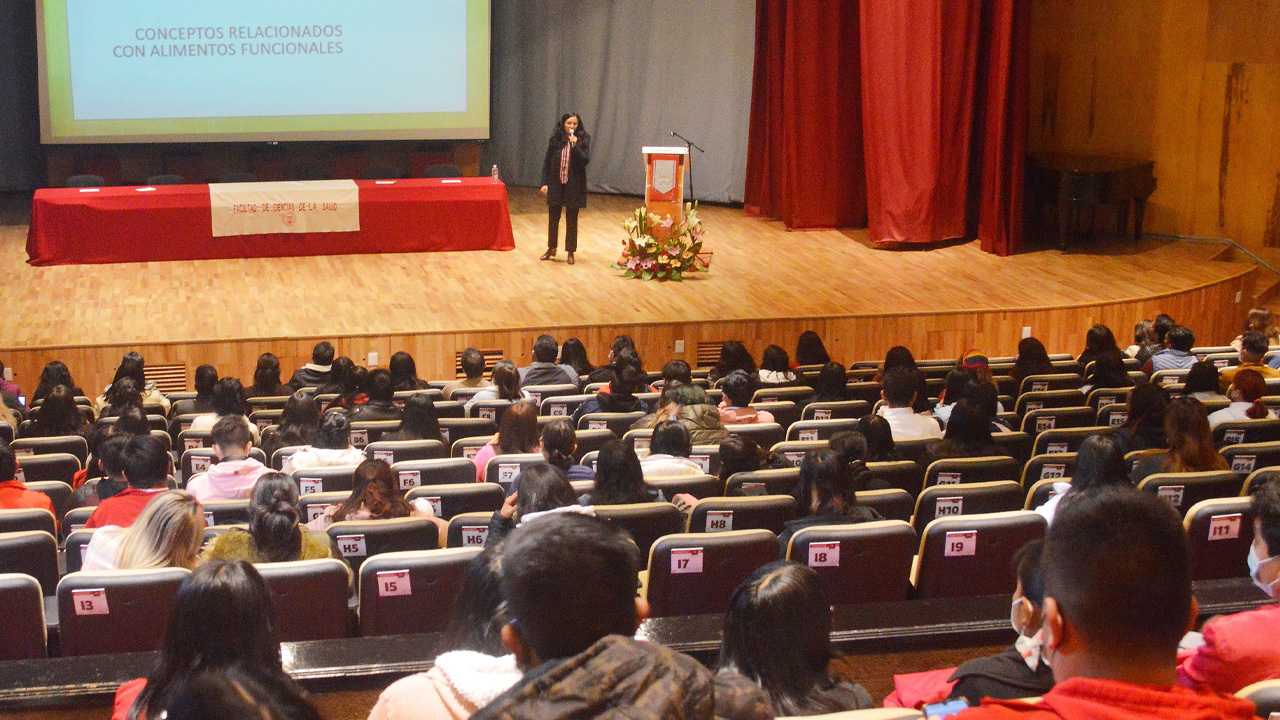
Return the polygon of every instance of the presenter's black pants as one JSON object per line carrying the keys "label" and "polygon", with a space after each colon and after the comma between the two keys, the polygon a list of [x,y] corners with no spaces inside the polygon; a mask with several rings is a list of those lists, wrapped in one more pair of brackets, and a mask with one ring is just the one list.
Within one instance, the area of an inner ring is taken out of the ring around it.
{"label": "presenter's black pants", "polygon": [[[575,253],[577,248],[578,222],[579,208],[573,208],[563,207],[566,221],[565,244],[566,252]],[[551,204],[547,207],[549,211],[548,242],[548,249],[554,252],[557,248],[559,224],[562,206]]]}

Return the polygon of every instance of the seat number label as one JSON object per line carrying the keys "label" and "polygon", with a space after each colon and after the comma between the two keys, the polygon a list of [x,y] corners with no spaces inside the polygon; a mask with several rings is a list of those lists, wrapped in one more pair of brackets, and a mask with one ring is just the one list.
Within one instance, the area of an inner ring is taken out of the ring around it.
{"label": "seat number label", "polygon": [[1068,443],[1065,442],[1047,443],[1047,454],[1064,454],[1069,452],[1069,448]]}
{"label": "seat number label", "polygon": [[799,467],[803,460],[805,453],[801,451],[791,451],[784,453],[785,458],[795,467]]}
{"label": "seat number label", "polygon": [[963,557],[976,555],[977,531],[958,531],[956,532],[946,532],[944,557]]}
{"label": "seat number label", "polygon": [[809,545],[809,552],[808,563],[809,567],[840,567],[840,543],[837,541],[814,543]]}
{"label": "seat number label", "polygon": [[690,455],[689,459],[697,463],[704,473],[710,473],[710,456],[706,455]]}
{"label": "seat number label", "polygon": [[210,458],[197,456],[192,458],[191,465],[193,474],[207,472],[210,465]]}
{"label": "seat number label", "polygon": [[1035,429],[1037,433],[1052,429],[1054,429],[1056,425],[1056,419],[1054,416],[1036,417]]}
{"label": "seat number label", "polygon": [[1050,479],[1059,479],[1065,477],[1067,467],[1063,464],[1047,464],[1042,467],[1040,478],[1041,480]]}
{"label": "seat number label", "polygon": [[490,407],[481,407],[477,409],[477,417],[483,419],[494,420],[496,416],[496,408]]}
{"label": "seat number label", "polygon": [[828,420],[832,418],[832,411],[829,409],[814,409],[813,420]]}
{"label": "seat number label", "polygon": [[1232,458],[1231,468],[1232,472],[1244,474],[1250,473],[1255,469],[1257,461],[1257,456],[1253,455],[1238,455]]}
{"label": "seat number label", "polygon": [[554,403],[549,406],[549,416],[567,416],[567,405],[560,403]]}
{"label": "seat number label", "polygon": [[391,464],[395,462],[394,453],[393,451],[381,450],[375,450],[373,453],[373,459],[382,461]]}
{"label": "seat number label", "polygon": [[1167,501],[1175,508],[1181,508],[1183,503],[1185,486],[1163,486],[1158,489],[1158,496]]}
{"label": "seat number label", "polygon": [[352,446],[359,448],[363,448],[369,444],[369,437],[367,429],[352,429],[349,434],[349,440]]}
{"label": "seat number label", "polygon": [[963,497],[947,497],[937,499],[935,505],[935,518],[938,518],[961,515],[963,511]]}
{"label": "seat number label", "polygon": [[671,550],[671,574],[698,574],[703,572],[703,563],[704,553],[703,548],[681,548]]}
{"label": "seat number label", "polygon": [[345,557],[363,557],[367,556],[367,551],[366,538],[362,533],[357,535],[341,535],[337,536],[337,540],[340,552]]}
{"label": "seat number label", "polygon": [[819,431],[816,429],[809,429],[807,430],[802,430],[798,432],[798,440],[804,442],[811,442],[819,440]]}
{"label": "seat number label", "polygon": [[593,430],[602,430],[607,429],[608,426],[606,421],[602,420],[588,420],[588,429]]}
{"label": "seat number label", "polygon": [[106,594],[104,589],[81,589],[72,591],[71,594],[76,616],[101,615],[109,615],[109,608]]}
{"label": "seat number label", "polygon": [[1230,444],[1236,444],[1243,443],[1245,438],[1245,430],[1226,430],[1223,437],[1225,443]]}
{"label": "seat number label", "polygon": [[498,479],[499,483],[508,484],[513,482],[520,473],[521,465],[510,463],[500,463],[498,469]]}
{"label": "seat number label", "polygon": [[733,530],[733,511],[708,511],[706,517],[706,524],[705,528],[706,532],[725,532]]}
{"label": "seat number label", "polygon": [[1211,541],[1234,540],[1239,538],[1242,521],[1242,513],[1213,516],[1210,523],[1207,540]]}
{"label": "seat number label", "polygon": [[399,570],[397,571],[383,571],[377,572],[377,580],[379,597],[391,597],[412,595],[410,575],[408,570]]}
{"label": "seat number label", "polygon": [[462,543],[464,547],[484,547],[489,531],[487,527],[463,527],[461,532],[462,536]]}
{"label": "seat number label", "polygon": [[420,470],[403,470],[398,473],[400,490],[407,490],[421,486],[422,483]]}
{"label": "seat number label", "polygon": [[938,474],[937,483],[939,485],[953,485],[961,483],[961,473],[957,472],[941,472]]}
{"label": "seat number label", "polygon": [[321,491],[322,483],[321,479],[317,478],[303,478],[305,479],[299,479],[300,494],[304,495],[317,493]]}
{"label": "seat number label", "polygon": [[1109,417],[1109,426],[1114,428],[1123,426],[1127,420],[1128,417],[1127,412],[1112,412]]}

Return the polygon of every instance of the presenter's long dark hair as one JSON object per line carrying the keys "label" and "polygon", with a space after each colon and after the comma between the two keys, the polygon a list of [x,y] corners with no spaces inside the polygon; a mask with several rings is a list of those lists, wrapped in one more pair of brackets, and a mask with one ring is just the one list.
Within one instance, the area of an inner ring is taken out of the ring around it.
{"label": "presenter's long dark hair", "polygon": [[550,138],[550,142],[552,146],[558,149],[563,147],[568,141],[567,134],[564,129],[564,125],[567,120],[572,117],[578,119],[579,124],[575,134],[580,138],[580,142],[589,142],[590,136],[580,115],[575,112],[570,112],[562,115],[557,125]]}

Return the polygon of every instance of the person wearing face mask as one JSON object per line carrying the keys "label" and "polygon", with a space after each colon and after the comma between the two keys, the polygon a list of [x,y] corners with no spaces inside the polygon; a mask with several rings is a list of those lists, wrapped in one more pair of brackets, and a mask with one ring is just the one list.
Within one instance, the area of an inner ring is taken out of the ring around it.
{"label": "person wearing face mask", "polygon": [[[1280,678],[1280,605],[1271,603],[1257,609],[1215,618],[1202,628],[1204,644],[1180,659],[1178,669],[1179,683],[1187,688],[1208,687],[1220,693],[1233,693],[1257,681]],[[1280,588],[1280,482],[1268,482],[1255,492],[1251,503],[1254,516],[1254,538],[1248,559],[1251,577],[1256,585],[1274,600]]]}
{"label": "person wearing face mask", "polygon": [[978,705],[983,698],[1008,699],[1040,696],[1052,689],[1054,681],[1048,658],[1044,653],[1043,638],[1041,631],[1044,587],[1041,559],[1043,541],[1037,540],[1029,543],[1020,550],[1014,560],[1018,581],[1011,608],[1011,623],[1018,636],[1011,648],[997,655],[970,660],[960,665],[947,682],[955,682],[949,699],[963,698],[972,706]]}

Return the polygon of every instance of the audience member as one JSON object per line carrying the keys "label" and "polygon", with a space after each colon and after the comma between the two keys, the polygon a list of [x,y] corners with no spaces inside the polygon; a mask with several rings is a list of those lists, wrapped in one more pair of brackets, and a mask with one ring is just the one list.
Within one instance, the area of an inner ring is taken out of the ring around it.
{"label": "audience member", "polygon": [[415,394],[406,399],[401,414],[401,424],[399,430],[381,435],[380,441],[434,440],[443,442],[443,436],[439,422],[438,411],[430,397],[420,394]]}
{"label": "audience member", "polygon": [[596,368],[588,375],[587,384],[602,382],[608,383],[612,381],[616,370],[615,364],[618,357],[624,352],[636,353],[636,349],[633,339],[626,335],[619,335],[614,338],[611,344],[607,364]]}
{"label": "audience member", "polygon": [[717,444],[729,435],[721,420],[718,408],[710,403],[705,390],[695,385],[680,385],[663,389],[659,410],[635,422],[630,429],[652,429],[664,421],[677,421],[688,430],[693,444]]}
{"label": "audience member", "polygon": [[980,381],[966,386],[963,395],[978,405],[986,416],[991,419],[990,426],[992,433],[1010,432],[1016,429],[1009,423],[997,416],[1004,411],[999,401],[999,392],[995,384]]}
{"label": "audience member", "polygon": [[[817,715],[876,707],[869,693],[861,686],[839,677],[828,668],[835,656],[830,645],[832,610],[816,571],[794,562],[775,561],[757,569],[735,589],[724,622],[716,679],[715,716],[725,718]],[[759,690],[763,690],[770,707],[762,712],[757,706]]]}
{"label": "audience member", "polygon": [[1280,345],[1280,330],[1270,310],[1266,308],[1253,308],[1248,313],[1244,322],[1242,333],[1229,344],[1238,351],[1242,349],[1244,335],[1253,332],[1261,333],[1269,345]]}
{"label": "audience member", "polygon": [[1197,362],[1191,366],[1184,382],[1183,394],[1193,397],[1202,402],[1229,402],[1229,398],[1220,391],[1219,372],[1215,366],[1206,362]]}
{"label": "audience member", "polygon": [[187,489],[196,499],[202,501],[235,500],[247,498],[260,477],[273,470],[249,455],[253,447],[253,438],[246,425],[234,417],[224,417],[213,426],[212,433],[214,455],[216,462],[210,465],[207,471],[188,480]]}
{"label": "audience member", "polygon": [[350,421],[345,410],[336,408],[326,412],[321,419],[312,443],[288,456],[283,463],[283,473],[291,475],[300,470],[318,467],[354,466],[365,460],[365,453],[350,444]]}
{"label": "audience member", "polygon": [[808,451],[801,463],[799,477],[795,490],[798,518],[785,522],[785,528],[779,537],[780,557],[785,558],[792,536],[803,528],[824,525],[845,525],[883,519],[878,512],[859,503],[855,494],[864,488],[866,480],[865,464],[858,462],[850,463],[830,448]]}
{"label": "audience member", "polygon": [[308,701],[301,690],[285,677],[261,678],[259,673],[252,673],[234,666],[225,670],[200,670],[176,683],[162,715],[166,720],[321,720],[320,714]]}
{"label": "audience member", "polygon": [[916,414],[913,407],[918,397],[915,373],[903,367],[897,367],[886,372],[882,381],[882,396],[885,401],[878,414],[889,422],[894,441],[928,438],[941,438],[942,433],[937,421],[930,417]]}
{"label": "audience member", "polygon": [[926,413],[932,408],[927,388],[926,376],[918,367],[913,355],[909,349],[903,346],[894,346],[887,352],[884,360],[877,374],[873,377],[873,381],[883,383],[886,374],[893,369],[898,368],[908,371],[913,379],[916,398],[911,407],[915,413]]}
{"label": "audience member", "polygon": [[283,473],[272,472],[261,476],[251,493],[249,506],[250,518],[247,532],[236,528],[218,536],[205,552],[207,560],[241,559],[252,563],[321,559],[333,556],[330,540],[326,534],[309,531],[302,527],[298,503],[298,491],[296,483]]}
{"label": "audience member", "polygon": [[212,413],[214,409],[212,403],[212,397],[215,386],[219,379],[218,371],[213,365],[203,364],[196,368],[194,375],[195,398],[178,400],[172,403],[171,416]]}
{"label": "audience member", "polygon": [[1043,541],[1035,540],[1024,546],[1014,557],[1014,567],[1017,579],[1010,616],[1011,625],[1017,634],[1014,644],[1000,654],[971,660],[962,663],[948,680],[954,683],[950,698],[963,698],[973,707],[985,699],[1005,700],[1040,696],[1052,689],[1054,680],[1044,647],[1044,634],[1041,630],[1044,600],[1044,582],[1041,561]]}
{"label": "audience member", "polygon": [[1089,718],[1126,718],[1131,720],[1181,718],[1224,718],[1247,720],[1253,716],[1252,702],[1177,687],[1176,657],[1180,640],[1195,621],[1196,607],[1191,588],[1186,535],[1176,510],[1152,494],[1106,489],[1063,505],[1048,533],[1042,560],[1045,575],[1044,638],[1056,683],[1037,703],[986,700],[980,707],[955,715],[956,720],[981,720],[985,718],[1016,718],[1023,720]]}
{"label": "audience member", "polygon": [[502,542],[510,532],[526,521],[545,513],[569,511],[593,514],[593,509],[581,505],[563,472],[548,463],[535,463],[525,467],[521,473],[515,491],[508,495],[499,511],[492,516],[486,541],[486,547],[492,547]]}
{"label": "audience member", "polygon": [[1017,347],[1017,354],[1014,366],[1010,371],[1009,375],[1019,386],[1025,378],[1036,375],[1054,374],[1055,372],[1045,347],[1039,339],[1032,337],[1027,337],[1020,340]]}
{"label": "audience member", "polygon": [[56,517],[57,513],[49,496],[41,492],[28,489],[23,481],[18,478],[19,462],[9,444],[0,441],[0,509],[45,509]]}
{"label": "audience member", "polygon": [[1109,389],[1131,387],[1135,384],[1124,365],[1123,361],[1118,354],[1104,354],[1093,361],[1092,373],[1087,377],[1081,391],[1087,396],[1093,389],[1104,388]]}
{"label": "audience member", "polygon": [[945,379],[945,385],[936,405],[932,408],[932,415],[945,429],[956,403],[964,397],[965,389],[969,384],[977,382],[976,373],[962,366],[949,371]]}
{"label": "audience member", "polygon": [[1182,396],[1169,401],[1164,413],[1164,424],[1168,445],[1168,452],[1155,454],[1145,458],[1133,468],[1130,479],[1135,486],[1150,475],[1158,473],[1203,472],[1229,469],[1229,465],[1214,445],[1207,415],[1202,404],[1193,398]]}
{"label": "audience member", "polygon": [[718,408],[721,422],[725,425],[768,423],[776,422],[774,416],[768,411],[754,409],[750,404],[759,381],[744,371],[736,370],[727,375],[722,381],[723,398]]}
{"label": "audience member", "polygon": [[1135,326],[1133,336],[1133,344],[1125,349],[1124,353],[1129,357],[1137,360],[1140,364],[1145,362],[1153,354],[1161,348],[1154,329],[1154,323],[1150,320],[1141,320]]}
{"label": "audience member", "polygon": [[[588,359],[585,347],[579,338],[569,338],[560,347],[560,363],[572,369],[579,379],[590,375],[595,369]],[[582,385],[578,381],[574,384]]]}
{"label": "audience member", "polygon": [[284,447],[306,446],[311,445],[314,440],[321,416],[319,404],[308,394],[298,390],[286,401],[277,425],[261,432],[261,448],[270,462],[276,451]]}
{"label": "audience member", "polygon": [[602,388],[599,392],[579,405],[573,416],[575,421],[588,414],[597,413],[620,413],[647,412],[648,406],[644,401],[636,397],[636,393],[642,392],[645,387],[644,377],[635,365],[628,362],[620,362],[614,378],[606,388]]}
{"label": "audience member", "polygon": [[327,375],[325,382],[316,387],[314,395],[340,395],[351,390],[354,386],[352,375],[356,367],[354,362],[346,356],[341,356],[334,359],[330,365],[330,371]]}
{"label": "audience member", "polygon": [[956,403],[942,439],[929,444],[921,464],[927,467],[929,463],[940,459],[1008,456],[1010,451],[993,441],[991,429],[991,418],[979,404],[971,399],[965,398]]}
{"label": "audience member", "polygon": [[1158,449],[1169,447],[1164,428],[1164,413],[1169,400],[1168,392],[1161,386],[1148,382],[1142,382],[1135,385],[1126,402],[1126,419],[1122,426],[1118,428],[1114,435],[1124,454],[1137,450]]}
{"label": "audience member", "polygon": [[72,388],[64,385],[58,385],[50,392],[37,410],[31,413],[32,425],[22,432],[23,437],[40,437],[81,436],[88,441],[91,433],[91,427],[75,402]]}
{"label": "audience member", "polygon": [[[258,681],[293,688],[293,684],[282,668],[276,615],[266,583],[250,563],[232,560],[225,562],[211,562],[198,568],[182,582],[172,609],[158,659],[147,677],[124,683],[116,693],[113,720],[140,720],[166,718],[165,710],[177,688],[200,672],[221,672],[235,669]],[[223,717],[222,712],[210,712],[211,717]]]}
{"label": "audience member", "polygon": [[45,398],[57,385],[64,385],[70,388],[75,396],[86,397],[85,392],[75,384],[67,366],[61,360],[53,360],[45,365],[41,372],[40,378],[37,386],[29,400],[29,405],[34,406]]}
{"label": "audience member", "polygon": [[502,418],[497,435],[480,449],[473,459],[476,469],[477,482],[485,482],[487,465],[492,458],[499,455],[538,453],[540,436],[538,424],[538,411],[532,402],[516,402],[507,409]]}
{"label": "audience member", "polygon": [[693,384],[692,369],[686,361],[678,359],[673,359],[664,364],[662,371],[663,388],[673,387],[677,384],[689,385]]}
{"label": "audience member", "polygon": [[757,367],[753,357],[741,341],[726,341],[722,344],[719,361],[711,369],[708,374],[708,380],[714,384],[723,379],[735,370],[741,370],[752,376],[757,374]]}
{"label": "audience member", "polygon": [[761,365],[757,375],[762,384],[775,386],[793,384],[797,379],[790,367],[791,363],[784,348],[770,344],[765,350],[762,356]]}
{"label": "audience member", "polygon": [[490,384],[484,379],[485,368],[485,360],[482,353],[474,347],[468,347],[461,354],[459,362],[465,378],[461,380],[455,380],[447,384],[441,389],[446,400],[450,400],[456,390],[467,388],[485,388]]}
{"label": "audience member", "polygon": [[471,717],[475,720],[521,717],[559,718],[607,716],[625,708],[628,718],[709,718],[717,701],[710,672],[692,659],[661,646],[631,638],[647,613],[647,604],[635,596],[641,555],[625,531],[604,521],[568,512],[529,521],[509,536],[502,558],[503,587],[508,601],[501,637],[525,675],[518,683]]}
{"label": "audience member", "polygon": [[411,503],[407,501],[399,487],[397,478],[389,464],[381,460],[366,460],[355,469],[352,480],[353,488],[347,499],[335,505],[329,505],[320,516],[305,524],[308,530],[319,532],[324,531],[334,522],[379,520],[408,517],[431,518],[437,526],[441,548],[447,544],[448,523],[436,517],[429,502],[424,498]]}
{"label": "audience member", "polygon": [[[152,432],[149,419],[140,406],[134,405],[126,406],[113,423],[110,423],[109,432],[114,434],[119,433],[133,436],[148,435]],[[127,385],[132,382],[126,379],[122,384]]]}
{"label": "audience member", "polygon": [[591,467],[577,463],[574,458],[577,447],[576,431],[572,422],[567,417],[548,422],[542,429],[540,439],[541,452],[548,463],[560,469],[569,481],[592,481],[596,473]]}
{"label": "audience member", "polygon": [[1110,328],[1101,324],[1094,324],[1086,334],[1086,347],[1077,359],[1081,366],[1087,368],[1088,364],[1099,360],[1105,357],[1120,361],[1123,355]]}
{"label": "audience member", "polygon": [[129,441],[134,436],[123,434],[104,436],[90,456],[90,464],[101,476],[87,480],[75,488],[67,505],[67,510],[82,507],[95,506],[129,487],[123,476],[123,452]]}
{"label": "audience member", "polygon": [[349,417],[352,422],[398,421],[402,418],[401,410],[394,404],[395,385],[391,373],[384,369],[377,369],[369,372],[367,388],[368,401],[352,410]]}
{"label": "audience member", "polygon": [[1269,342],[1266,336],[1260,332],[1251,331],[1244,334],[1239,349],[1240,365],[1233,367],[1222,368],[1219,372],[1220,389],[1225,393],[1236,373],[1245,370],[1251,370],[1257,372],[1264,380],[1280,378],[1280,371],[1263,363],[1266,354],[1269,350]]}
{"label": "audience member", "polygon": [[253,382],[251,386],[245,389],[245,398],[266,397],[287,397],[294,392],[292,387],[281,382],[281,369],[278,357],[270,352],[266,352],[259,355],[253,376]]}
{"label": "audience member", "polygon": [[99,419],[120,416],[131,408],[138,409],[141,413],[143,406],[143,395],[137,383],[130,377],[123,377],[112,384],[100,399],[103,400],[103,405],[98,415]]}
{"label": "audience member", "polygon": [[466,411],[469,416],[475,403],[499,400],[517,402],[522,400],[531,401],[531,394],[520,387],[518,371],[513,362],[504,359],[499,361],[495,364],[491,374],[491,384],[472,396],[464,405]]}
{"label": "audience member", "polygon": [[1059,504],[1093,491],[1114,486],[1132,487],[1123,453],[1116,439],[1103,435],[1092,435],[1084,440],[1077,451],[1076,466],[1069,481],[1055,482],[1053,486],[1054,495],[1034,510],[1044,517],[1047,523],[1052,524]]}
{"label": "audience member", "polygon": [[1165,370],[1189,369],[1198,359],[1190,352],[1195,343],[1195,337],[1190,329],[1182,326],[1175,326],[1166,333],[1164,342],[1165,347],[1155,353],[1144,363],[1142,370],[1149,375]]}
{"label": "audience member", "polygon": [[124,378],[131,378],[142,397],[141,405],[160,405],[167,415],[170,409],[170,401],[161,394],[155,383],[146,381],[144,370],[145,364],[143,356],[136,352],[129,352],[123,358],[115,373],[112,382],[94,402],[94,409],[97,416],[101,417],[108,404],[107,394],[115,384]]}
{"label": "audience member", "polygon": [[742,435],[731,435],[720,442],[718,450],[720,466],[718,478],[723,486],[731,476],[739,472],[754,472],[762,469],[764,465],[761,450],[756,442],[750,438]]}
{"label": "audience member", "polygon": [[313,347],[311,362],[296,370],[293,374],[288,384],[295,391],[305,387],[319,388],[330,382],[330,376],[335,355],[335,347],[327,341],[322,341]]}
{"label": "audience member", "polygon": [[330,383],[318,389],[317,395],[335,395],[324,409],[341,408],[351,410],[367,402],[367,383],[369,372],[367,368],[358,367],[349,358],[341,357],[334,361]]}
{"label": "audience member", "polygon": [[650,441],[649,454],[640,460],[643,478],[696,475],[702,474],[702,466],[688,458],[692,451],[691,435],[679,421],[663,421],[655,427]]}
{"label": "audience member", "polygon": [[848,388],[848,378],[845,367],[841,364],[832,362],[822,366],[814,383],[814,394],[802,400],[797,406],[802,410],[810,404],[822,402],[845,402],[853,399]]}
{"label": "audience member", "polygon": [[812,330],[806,330],[798,337],[794,361],[797,366],[819,366],[831,363],[831,359],[820,336]]}
{"label": "audience member", "polygon": [[388,369],[393,382],[393,391],[411,391],[425,389],[429,387],[428,383],[418,377],[415,359],[408,353],[401,350],[392,355],[389,361]]}
{"label": "audience member", "polygon": [[1157,315],[1153,323],[1153,330],[1155,337],[1155,343],[1161,348],[1165,347],[1168,333],[1177,325],[1176,321],[1167,314],[1162,314]]}
{"label": "audience member", "polygon": [[[1217,617],[1206,623],[1202,630],[1203,643],[1182,657],[1178,665],[1178,684],[1192,688],[1204,686],[1223,694],[1234,693],[1255,682],[1280,678],[1280,645],[1275,641],[1280,634],[1280,606],[1272,602],[1253,610]],[[1253,493],[1251,503],[1254,516],[1253,541],[1249,551],[1248,563],[1251,577],[1256,585],[1274,601],[1280,585],[1280,482],[1273,481],[1264,484]]]}
{"label": "audience member", "polygon": [[554,385],[567,384],[579,388],[579,377],[577,371],[570,366],[557,364],[558,345],[553,337],[544,334],[539,336],[534,343],[532,352],[533,360],[532,365],[519,369],[520,384],[521,388],[533,385]]}
{"label": "audience member", "polygon": [[514,656],[503,647],[498,612],[505,598],[501,582],[501,548],[490,547],[474,558],[464,574],[445,633],[429,671],[400,679],[383,690],[368,720],[465,720],[514,685],[522,677]]}
{"label": "audience member", "polygon": [[867,446],[865,462],[892,462],[900,460],[895,448],[892,427],[887,419],[878,415],[868,415],[858,419],[857,431],[864,437]]}
{"label": "audience member", "polygon": [[214,388],[211,400],[214,412],[193,418],[189,429],[195,431],[211,431],[216,423],[225,418],[237,419],[248,428],[256,444],[260,434],[258,427],[247,418],[248,409],[244,399],[244,391],[240,381],[232,377],[225,377],[218,380]]}
{"label": "audience member", "polygon": [[1246,368],[1234,374],[1234,380],[1227,391],[1228,398],[1232,401],[1227,407],[1216,411],[1208,416],[1210,429],[1224,422],[1277,418],[1275,412],[1261,402],[1261,398],[1267,394],[1267,386],[1263,375],[1252,368]]}
{"label": "audience member", "polygon": [[641,462],[632,448],[621,440],[609,440],[599,451],[592,490],[578,499],[581,505],[620,505],[666,501],[660,491],[649,488],[645,485]]}
{"label": "audience member", "polygon": [[163,442],[159,439],[148,434],[133,437],[124,448],[122,458],[122,473],[129,487],[109,498],[102,500],[86,522],[86,528],[94,528],[112,525],[123,527],[130,526],[148,503],[168,489],[168,477],[172,468],[172,460]]}
{"label": "audience member", "polygon": [[104,526],[95,531],[83,554],[82,570],[89,571],[147,569],[171,567],[194,568],[198,561],[206,522],[202,507],[192,494],[178,490],[163,492],[146,506],[130,527]]}

